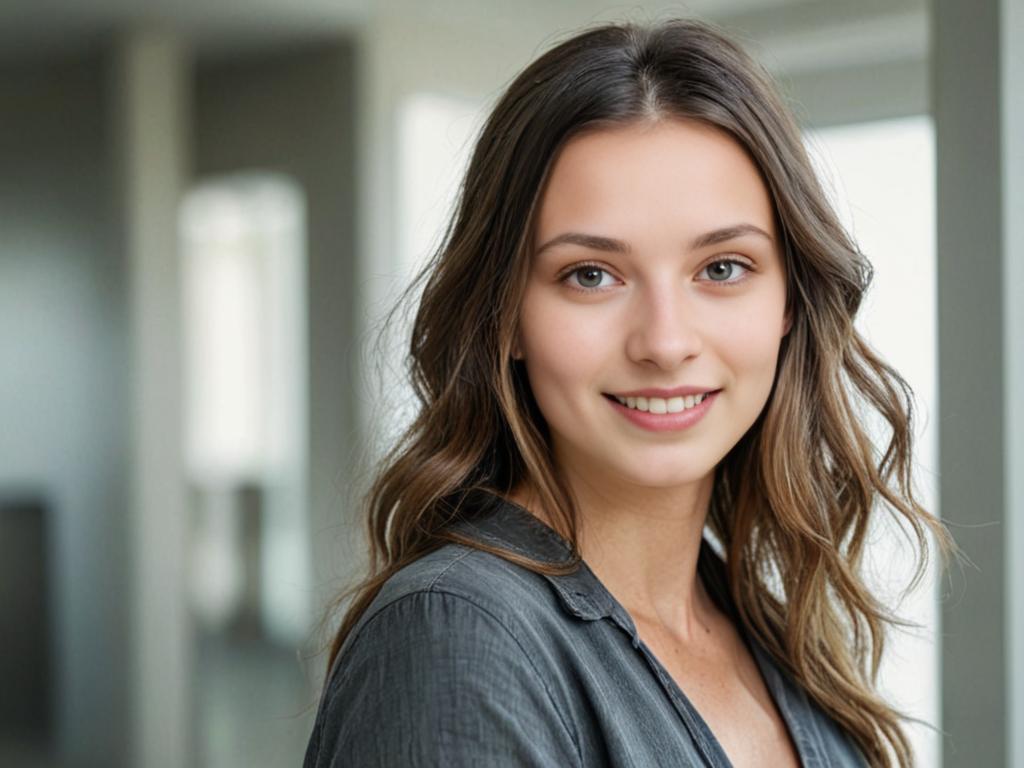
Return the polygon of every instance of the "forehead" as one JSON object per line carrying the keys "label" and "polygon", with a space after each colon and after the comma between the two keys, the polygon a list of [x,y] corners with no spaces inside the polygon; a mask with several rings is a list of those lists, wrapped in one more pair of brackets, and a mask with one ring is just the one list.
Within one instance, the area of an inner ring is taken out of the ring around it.
{"label": "forehead", "polygon": [[670,225],[683,234],[725,221],[746,220],[774,234],[771,197],[754,162],[738,142],[721,130],[693,121],[665,120],[590,131],[570,139],[556,158],[541,199],[537,225],[538,235],[555,234],[554,229],[574,225],[627,230]]}

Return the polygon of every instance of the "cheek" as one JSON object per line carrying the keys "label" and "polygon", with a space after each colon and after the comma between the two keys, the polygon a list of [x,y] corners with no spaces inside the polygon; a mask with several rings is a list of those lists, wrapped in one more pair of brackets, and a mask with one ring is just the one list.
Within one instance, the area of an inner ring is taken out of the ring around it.
{"label": "cheek", "polygon": [[592,374],[599,362],[607,356],[610,346],[607,312],[588,312],[586,308],[541,292],[532,295],[528,292],[524,298],[520,324],[520,339],[528,370],[539,380],[583,380]]}
{"label": "cheek", "polygon": [[524,297],[520,326],[520,341],[525,358],[524,363],[530,387],[539,408],[548,424],[557,432],[570,431],[577,425],[585,422],[598,400],[592,397],[607,382],[605,378],[615,343],[608,327],[610,321],[607,310],[602,313],[594,307],[581,306],[540,291],[538,295]]}
{"label": "cheek", "polygon": [[782,338],[783,306],[775,301],[764,301],[752,306],[745,311],[733,312],[721,317],[711,331],[714,335],[716,351],[737,375],[741,375],[740,382],[746,380],[762,388],[771,386]]}

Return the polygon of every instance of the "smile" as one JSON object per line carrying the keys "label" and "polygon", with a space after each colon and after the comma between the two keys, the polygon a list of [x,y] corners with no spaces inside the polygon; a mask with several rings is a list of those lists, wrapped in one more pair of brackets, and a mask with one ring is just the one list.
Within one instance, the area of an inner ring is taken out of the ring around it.
{"label": "smile", "polygon": [[704,393],[702,394],[669,398],[651,397],[625,397],[613,396],[620,404],[632,409],[656,414],[677,413],[694,408],[712,393]]}
{"label": "smile", "polygon": [[707,393],[667,398],[636,396],[623,397],[605,394],[605,398],[615,410],[634,426],[649,432],[673,432],[690,428],[699,423],[708,412],[722,390],[716,390]]}

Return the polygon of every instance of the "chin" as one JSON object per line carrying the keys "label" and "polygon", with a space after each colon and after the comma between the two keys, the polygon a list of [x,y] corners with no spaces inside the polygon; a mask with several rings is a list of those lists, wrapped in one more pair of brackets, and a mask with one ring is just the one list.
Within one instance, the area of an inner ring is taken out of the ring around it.
{"label": "chin", "polygon": [[648,488],[669,490],[702,481],[714,470],[714,465],[696,467],[691,463],[684,464],[676,462],[654,467],[648,465],[644,467],[621,467],[617,473],[622,479],[632,485]]}

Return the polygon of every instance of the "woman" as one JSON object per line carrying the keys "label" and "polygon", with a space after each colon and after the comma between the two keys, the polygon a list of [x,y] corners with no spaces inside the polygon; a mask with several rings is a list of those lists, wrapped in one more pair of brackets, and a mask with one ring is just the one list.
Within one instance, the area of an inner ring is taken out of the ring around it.
{"label": "woman", "polygon": [[[334,639],[306,765],[675,766],[911,765],[902,718],[873,688],[888,623],[904,624],[869,592],[859,573],[869,520],[879,500],[917,534],[919,579],[926,566],[929,531],[945,557],[955,547],[942,525],[914,500],[911,484],[912,396],[903,379],[874,354],[853,327],[872,270],[827,205],[791,116],[762,69],[716,28],[688,19],[652,26],[608,25],[581,33],[541,56],[514,81],[495,107],[479,137],[447,239],[427,268],[410,350],[412,381],[421,404],[417,418],[386,459],[367,498],[370,564]],[[890,443],[879,461],[862,422],[862,405],[876,409],[891,427]]]}

